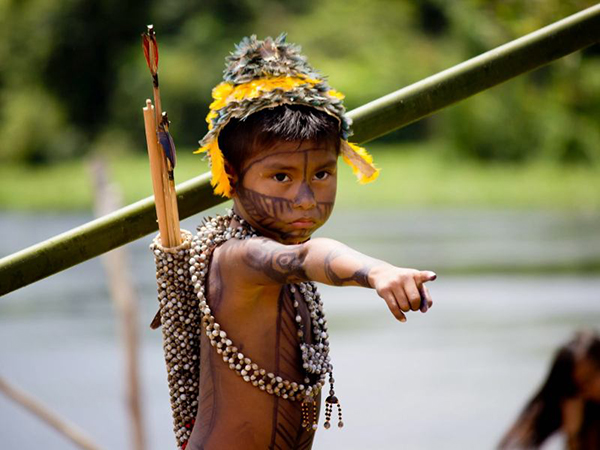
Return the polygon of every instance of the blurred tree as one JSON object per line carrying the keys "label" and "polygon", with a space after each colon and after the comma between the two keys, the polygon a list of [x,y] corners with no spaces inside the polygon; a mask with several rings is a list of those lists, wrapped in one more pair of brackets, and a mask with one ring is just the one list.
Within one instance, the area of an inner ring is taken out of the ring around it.
{"label": "blurred tree", "polygon": [[114,90],[120,53],[133,41],[138,40],[148,15],[146,11],[150,5],[150,0],[131,0],[124,2],[117,0],[71,0],[67,8],[61,8],[50,21],[53,32],[51,50],[45,60],[42,74],[45,84],[51,92],[61,99],[70,121],[93,136],[107,120],[107,109],[110,93]]}
{"label": "blurred tree", "polygon": [[442,5],[437,2],[430,0],[426,0],[418,3],[419,16],[420,22],[420,27],[424,33],[428,34],[434,37],[443,36],[447,31],[449,24],[449,19]]}
{"label": "blurred tree", "polygon": [[51,25],[52,18],[60,13],[60,5],[48,0],[27,1],[21,2],[6,0],[0,3],[0,132],[3,138],[0,148],[0,160],[12,160],[40,161],[46,159],[46,155],[69,155],[74,153],[75,147],[80,140],[77,128],[69,124],[62,101],[48,90],[40,73],[44,63],[52,49],[52,42],[55,30]]}
{"label": "blurred tree", "polygon": [[6,0],[2,3],[0,19],[0,55],[5,64],[0,79],[2,102],[0,131],[12,144],[0,150],[1,159],[22,159],[34,162],[43,162],[75,154],[84,150],[107,121],[107,105],[115,84],[119,55],[133,39],[137,40],[146,18],[144,13],[150,2],[146,0],[122,2],[115,0],[68,0],[60,2],[49,0],[35,0],[15,1]]}
{"label": "blurred tree", "polygon": [[[556,162],[600,162],[599,133],[597,119],[600,109],[599,69],[600,59],[593,50],[570,55],[552,64],[474,97],[439,114],[438,138],[448,140],[453,155],[484,161],[518,162],[541,158]],[[521,0],[497,1],[470,0],[462,3],[443,3],[452,25],[449,38],[462,48],[463,59],[471,57],[535,30],[592,5],[594,2],[575,0],[568,1],[550,0],[529,2]]]}

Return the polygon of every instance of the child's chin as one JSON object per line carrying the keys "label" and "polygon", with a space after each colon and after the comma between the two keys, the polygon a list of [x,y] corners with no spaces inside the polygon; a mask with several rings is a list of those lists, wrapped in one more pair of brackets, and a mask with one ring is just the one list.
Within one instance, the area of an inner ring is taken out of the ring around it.
{"label": "child's chin", "polygon": [[314,230],[295,230],[283,236],[282,237],[282,242],[286,244],[299,244],[307,241],[312,235]]}

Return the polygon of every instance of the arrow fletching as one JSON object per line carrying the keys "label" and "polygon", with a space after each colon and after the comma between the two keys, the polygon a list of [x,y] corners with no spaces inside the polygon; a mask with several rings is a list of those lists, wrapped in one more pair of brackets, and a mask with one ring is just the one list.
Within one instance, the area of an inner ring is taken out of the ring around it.
{"label": "arrow fletching", "polygon": [[158,128],[158,138],[164,153],[166,157],[170,163],[170,170],[174,169],[176,164],[176,150],[174,142],[169,132],[169,121],[166,112],[163,112],[162,119],[161,123]]}
{"label": "arrow fletching", "polygon": [[158,62],[159,58],[158,47],[156,36],[153,25],[148,25],[146,32],[142,34],[142,44],[145,58],[149,69],[155,79],[158,71]]}

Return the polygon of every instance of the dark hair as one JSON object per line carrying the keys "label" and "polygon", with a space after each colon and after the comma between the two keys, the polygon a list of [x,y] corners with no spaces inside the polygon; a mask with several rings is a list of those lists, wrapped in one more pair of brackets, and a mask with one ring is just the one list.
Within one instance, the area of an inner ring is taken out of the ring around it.
{"label": "dark hair", "polygon": [[[578,396],[579,387],[574,378],[575,365],[585,359],[595,362],[600,370],[600,336],[594,332],[584,331],[577,333],[573,339],[559,348],[556,353],[549,373],[545,381],[539,390],[528,402],[515,423],[504,436],[499,445],[500,449],[531,448],[538,448],[553,434],[563,426],[562,403],[567,399]],[[580,449],[598,448],[594,446],[590,447],[590,442],[598,443],[600,439],[600,404],[592,401],[586,401],[584,405],[584,419],[578,435]]]}
{"label": "dark hair", "polygon": [[282,105],[277,107],[264,109],[253,114],[244,120],[232,119],[219,134],[219,144],[225,159],[234,169],[239,174],[245,160],[278,141],[299,141],[312,140],[332,144],[339,153],[340,140],[339,123],[337,119],[322,111],[303,105]]}

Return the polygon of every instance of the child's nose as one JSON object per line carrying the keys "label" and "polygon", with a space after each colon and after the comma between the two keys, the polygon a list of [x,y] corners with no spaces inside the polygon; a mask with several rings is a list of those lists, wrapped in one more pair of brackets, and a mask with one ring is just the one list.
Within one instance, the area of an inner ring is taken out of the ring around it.
{"label": "child's nose", "polygon": [[313,190],[310,187],[305,181],[300,186],[297,194],[294,200],[294,206],[299,208],[306,209],[310,209],[316,206],[316,202]]}

